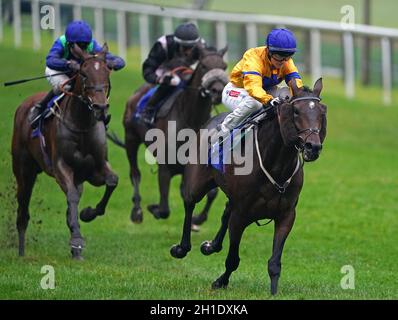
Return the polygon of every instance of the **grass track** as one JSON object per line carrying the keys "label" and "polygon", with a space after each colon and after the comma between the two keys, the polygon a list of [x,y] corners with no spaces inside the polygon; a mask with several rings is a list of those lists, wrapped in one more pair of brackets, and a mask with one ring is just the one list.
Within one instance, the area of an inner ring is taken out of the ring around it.
{"label": "grass track", "polygon": [[[170,246],[179,241],[182,227],[183,209],[178,190],[179,178],[173,180],[171,192],[171,217],[165,221],[157,221],[145,211],[143,225],[133,225],[129,220],[131,189],[125,152],[110,144],[110,161],[120,178],[120,183],[112,198],[106,215],[90,224],[82,224],[82,233],[86,239],[85,262],[71,262],[68,250],[69,233],[65,221],[65,198],[53,179],[41,174],[35,187],[31,207],[31,221],[27,236],[26,258],[18,258],[16,249],[14,182],[11,171],[10,148],[13,115],[16,107],[31,92],[49,89],[43,80],[0,90],[0,103],[2,114],[0,142],[2,150],[0,159],[0,299],[258,299],[271,299],[266,264],[271,252],[273,226],[259,228],[254,225],[247,229],[242,240],[240,268],[232,276],[228,290],[210,291],[210,283],[223,272],[228,242],[226,237],[223,252],[206,258],[200,254],[199,245],[204,240],[211,239],[215,234],[225,199],[222,195],[217,198],[209,220],[192,238],[192,250],[186,259],[176,260],[169,255]],[[285,247],[278,299],[398,299],[398,286],[396,276],[398,269],[398,224],[397,220],[398,160],[398,104],[387,108],[379,105],[380,93],[377,88],[357,91],[358,99],[350,102],[344,98],[341,82],[325,78],[323,99],[329,106],[329,130],[323,154],[318,161],[305,167],[305,185],[299,202],[296,222]],[[0,82],[42,73],[44,52],[34,53],[24,48],[17,50],[3,44],[0,48],[0,60],[5,62],[2,68]],[[121,118],[126,98],[141,82],[140,70],[134,62],[126,70],[112,75],[112,129],[122,134]],[[158,200],[156,180],[143,160],[141,151],[143,207]],[[356,272],[356,290],[342,290],[340,285],[342,265],[352,265]],[[42,290],[40,286],[42,265],[51,265],[55,267],[56,290]],[[95,204],[104,190],[86,186],[80,207]],[[398,101],[396,89],[393,101]]]}

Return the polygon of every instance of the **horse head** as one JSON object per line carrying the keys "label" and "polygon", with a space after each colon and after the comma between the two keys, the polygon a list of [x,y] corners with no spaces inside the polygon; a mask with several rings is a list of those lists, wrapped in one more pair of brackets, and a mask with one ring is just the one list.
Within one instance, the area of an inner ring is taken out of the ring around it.
{"label": "horse head", "polygon": [[[211,97],[212,104],[215,105],[221,103],[222,93],[225,86],[228,82],[229,78],[226,72],[227,65],[224,60],[223,57],[227,50],[227,46],[220,50],[210,47],[206,48],[201,44],[198,45],[199,56],[199,60],[193,76],[198,78],[200,82],[199,87],[203,97],[207,96]],[[193,78],[191,82],[195,82]]]}
{"label": "horse head", "polygon": [[73,54],[80,58],[83,62],[77,75],[74,92],[94,114],[95,119],[99,121],[106,119],[109,106],[109,102],[108,100],[111,88],[110,83],[110,75],[111,71],[107,66],[106,59],[106,55],[108,52],[108,45],[105,43],[100,53],[92,55],[82,50],[77,46],[73,46]]}
{"label": "horse head", "polygon": [[322,144],[326,136],[326,129],[327,125],[326,116],[327,109],[326,105],[320,103],[320,94],[323,86],[322,81],[322,77],[315,82],[313,91],[306,87],[300,88],[297,87],[295,81],[292,81],[291,87],[293,92],[293,97],[288,100],[284,103],[278,106],[277,112],[282,136],[285,145],[294,146],[303,153],[303,159],[306,161],[313,161],[318,158],[322,149]]}

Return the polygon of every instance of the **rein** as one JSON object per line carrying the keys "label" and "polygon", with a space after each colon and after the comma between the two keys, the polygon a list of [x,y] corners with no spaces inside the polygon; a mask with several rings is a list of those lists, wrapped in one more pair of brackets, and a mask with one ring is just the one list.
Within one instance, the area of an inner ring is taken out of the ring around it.
{"label": "rein", "polygon": [[291,182],[292,179],[302,166],[303,162],[300,151],[297,152],[297,163],[295,168],[291,176],[281,185],[275,181],[275,180],[265,168],[262,160],[261,157],[258,140],[258,131],[257,127],[254,127],[255,138],[255,142],[256,150],[258,157],[260,167],[268,179],[274,186],[278,191],[278,192],[282,194],[284,193]]}

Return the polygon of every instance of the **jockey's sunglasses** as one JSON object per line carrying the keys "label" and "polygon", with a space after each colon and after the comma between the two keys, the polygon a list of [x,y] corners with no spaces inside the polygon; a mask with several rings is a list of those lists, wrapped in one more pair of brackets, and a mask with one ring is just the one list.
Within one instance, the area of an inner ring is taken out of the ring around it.
{"label": "jockey's sunglasses", "polygon": [[281,56],[277,54],[271,54],[271,59],[272,57],[275,61],[280,62],[284,62],[289,60],[292,56],[292,55],[285,56]]}

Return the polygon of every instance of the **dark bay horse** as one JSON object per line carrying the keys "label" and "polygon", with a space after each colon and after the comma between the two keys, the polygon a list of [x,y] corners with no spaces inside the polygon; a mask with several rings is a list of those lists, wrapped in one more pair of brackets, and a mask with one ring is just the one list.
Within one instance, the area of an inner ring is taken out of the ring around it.
{"label": "dark bay horse", "polygon": [[12,144],[12,156],[13,170],[17,183],[17,198],[18,202],[17,223],[19,238],[19,255],[24,256],[25,240],[25,234],[29,219],[29,204],[32,191],[37,175],[42,171],[55,178],[67,198],[67,224],[71,233],[70,246],[73,259],[82,259],[81,253],[84,246],[84,241],[80,231],[78,219],[78,205],[83,189],[83,182],[87,181],[94,186],[106,185],[106,190],[101,200],[94,209],[90,207],[83,209],[80,214],[80,219],[86,222],[93,220],[96,216],[104,214],[107,203],[118,182],[118,176],[112,171],[107,159],[107,149],[105,129],[103,121],[108,111],[108,96],[110,88],[110,71],[107,67],[105,58],[108,48],[105,43],[102,52],[95,55],[90,55],[75,45],[74,52],[83,60],[80,70],[74,77],[73,91],[64,93],[66,94],[56,110],[56,116],[46,121],[42,128],[42,134],[37,138],[32,138],[32,130],[27,119],[30,108],[43,97],[44,93],[39,93],[29,97],[19,106],[15,114]]}
{"label": "dark bay horse", "polygon": [[[180,243],[171,247],[171,255],[176,258],[182,258],[191,250],[190,229],[192,214],[195,206],[212,187],[219,186],[228,197],[228,201],[221,219],[221,227],[213,240],[202,243],[201,252],[206,255],[221,251],[223,239],[228,228],[230,238],[229,251],[225,263],[226,271],[212,284],[213,288],[227,287],[231,273],[237,269],[239,264],[239,247],[242,235],[246,227],[252,223],[265,218],[274,220],[275,225],[272,255],[268,262],[268,271],[271,281],[271,293],[276,295],[281,269],[281,259],[284,243],[294,223],[299,195],[303,185],[303,172],[301,155],[306,162],[316,160],[319,156],[326,133],[326,106],[320,103],[319,95],[322,89],[322,78],[315,83],[313,91],[307,88],[297,88],[293,82],[293,98],[274,109],[275,117],[264,120],[254,127],[253,168],[248,175],[234,175],[234,163],[227,165],[224,174],[205,164],[188,164],[185,171],[182,194],[184,199],[185,215],[182,239]],[[223,120],[225,114],[214,118],[207,124],[206,128],[211,129]]]}
{"label": "dark bay horse", "polygon": [[[156,120],[154,127],[163,131],[164,135],[168,137],[168,123],[174,120],[176,133],[187,127],[196,131],[210,118],[211,107],[221,102],[222,91],[228,79],[225,70],[227,66],[222,57],[228,48],[217,50],[199,46],[199,60],[185,89],[175,100],[171,109],[167,116]],[[145,139],[145,134],[149,129],[136,121],[132,120],[139,100],[152,86],[144,85],[131,96],[126,104],[123,122],[125,130],[125,147],[130,166],[130,177],[134,191],[132,199],[133,203],[131,214],[131,220],[136,223],[141,223],[143,219],[139,189],[141,176],[137,160],[138,148],[142,143],[149,144]],[[160,203],[148,206],[148,210],[158,219],[161,218],[166,219],[169,215],[169,205],[168,200],[170,181],[172,177],[178,174],[183,174],[184,165],[177,161],[176,163],[159,164],[158,171],[158,179],[160,194]],[[216,189],[209,192],[207,203],[204,210],[208,210],[216,195]],[[172,147],[177,149],[183,142],[177,142]],[[166,141],[165,149],[167,154],[170,147]]]}

